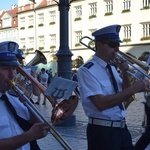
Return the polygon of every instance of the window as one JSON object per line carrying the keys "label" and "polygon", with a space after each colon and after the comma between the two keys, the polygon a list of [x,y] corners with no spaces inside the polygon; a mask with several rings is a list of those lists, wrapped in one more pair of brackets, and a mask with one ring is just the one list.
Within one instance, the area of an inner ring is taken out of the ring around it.
{"label": "window", "polygon": [[50,22],[55,22],[56,20],[56,11],[50,11]]}
{"label": "window", "polygon": [[92,39],[92,33],[98,29],[91,29],[90,30],[89,29],[90,33]]}
{"label": "window", "polygon": [[113,11],[113,1],[111,0],[107,1],[106,2],[106,13],[112,13]]}
{"label": "window", "polygon": [[76,18],[81,18],[82,16],[82,6],[76,6],[75,9],[75,14],[76,12],[75,17]]}
{"label": "window", "polygon": [[131,25],[124,25],[123,28],[124,33],[124,37],[123,42],[130,42],[131,40]]}
{"label": "window", "polygon": [[123,3],[123,10],[130,10],[131,4],[130,0],[124,0]]}
{"label": "window", "polygon": [[44,42],[45,44],[44,37],[45,36],[39,36],[39,50],[43,50],[44,48],[44,44],[45,46]]}
{"label": "window", "polygon": [[44,24],[44,14],[42,13],[43,14],[39,14],[38,24],[39,28],[40,26],[44,26],[43,22]]}
{"label": "window", "polygon": [[12,19],[7,13],[2,20],[3,20],[3,28],[8,27],[12,26],[11,25],[11,21]]}
{"label": "window", "polygon": [[51,36],[50,34],[51,45],[56,45],[56,34],[52,34]]}
{"label": "window", "polygon": [[142,2],[143,8],[149,8],[150,6],[150,0],[143,0]]}
{"label": "window", "polygon": [[56,47],[56,34],[51,34],[50,37],[51,42],[50,42],[51,44],[50,47],[52,53]]}
{"label": "window", "polygon": [[142,28],[143,32],[142,30],[143,36],[144,37],[150,37],[150,23],[145,23],[141,25],[143,26]]}
{"label": "window", "polygon": [[28,21],[28,27],[31,28],[34,26],[34,21],[33,16],[34,15],[28,17],[29,20]]}
{"label": "window", "polygon": [[25,29],[25,17],[21,17],[23,18],[20,18],[20,29]]}
{"label": "window", "polygon": [[21,49],[25,50],[26,47],[25,38],[21,38],[20,41],[20,43]]}
{"label": "window", "polygon": [[34,50],[34,37],[29,37],[29,50]]}
{"label": "window", "polygon": [[98,14],[97,13],[97,3],[92,3],[90,4],[89,5],[90,8],[89,9],[89,14],[90,16]]}
{"label": "window", "polygon": [[[95,41],[93,40],[90,41],[92,42],[89,42],[89,38],[87,43],[90,44],[89,46],[94,49],[95,47]],[[91,39],[94,39],[92,35],[93,32],[97,30],[98,29],[91,29],[89,30],[90,36],[89,36]]]}
{"label": "window", "polygon": [[80,46],[79,40],[81,39],[82,35],[82,31],[76,31],[75,34],[75,46]]}

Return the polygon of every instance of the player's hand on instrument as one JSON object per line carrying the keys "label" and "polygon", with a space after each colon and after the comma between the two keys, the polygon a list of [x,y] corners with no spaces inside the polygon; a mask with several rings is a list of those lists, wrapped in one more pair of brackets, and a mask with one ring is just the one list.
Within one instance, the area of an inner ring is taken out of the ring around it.
{"label": "player's hand on instrument", "polygon": [[146,90],[149,91],[150,91],[150,84],[149,79],[144,79],[143,81],[145,85]]}
{"label": "player's hand on instrument", "polygon": [[140,80],[136,81],[133,85],[137,93],[140,92],[150,91],[150,84],[148,80],[146,79],[142,80]]}
{"label": "player's hand on instrument", "polygon": [[39,139],[45,137],[48,133],[50,129],[50,127],[45,123],[36,123],[30,128],[31,129],[27,131],[26,134],[28,134],[29,137],[31,141],[34,140]]}
{"label": "player's hand on instrument", "polygon": [[118,66],[121,71],[122,72],[126,72],[128,69],[129,71],[129,67],[128,63],[124,62],[126,61],[117,60],[117,62]]}

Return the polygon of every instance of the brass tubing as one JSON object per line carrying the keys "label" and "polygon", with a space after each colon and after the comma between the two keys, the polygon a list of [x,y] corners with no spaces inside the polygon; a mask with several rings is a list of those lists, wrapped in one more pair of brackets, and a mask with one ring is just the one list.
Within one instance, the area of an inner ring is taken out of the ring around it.
{"label": "brass tubing", "polygon": [[[41,92],[42,93],[44,94],[45,90],[46,92],[46,87],[45,87],[37,80],[31,75],[26,73],[19,65],[17,68],[17,69],[19,73],[20,73],[33,83]],[[48,96],[45,95],[48,100],[49,100],[53,107],[55,107],[56,103],[57,103],[52,97]]]}
{"label": "brass tubing", "polygon": [[12,87],[12,88],[16,93],[19,97],[23,98],[24,102],[23,102],[28,109],[34,114],[39,121],[47,124],[50,128],[49,132],[53,135],[58,142],[62,145],[65,150],[72,150],[72,148],[70,146],[61,136],[47,121],[44,117],[35,106],[31,103],[30,99],[27,98],[23,91],[22,91],[17,87],[13,81],[11,81],[9,82]]}

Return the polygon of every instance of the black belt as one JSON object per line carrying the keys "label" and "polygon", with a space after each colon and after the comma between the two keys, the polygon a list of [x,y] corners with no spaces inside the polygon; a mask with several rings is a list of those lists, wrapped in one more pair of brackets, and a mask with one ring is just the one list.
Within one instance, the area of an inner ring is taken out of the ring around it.
{"label": "black belt", "polygon": [[123,128],[125,128],[126,123],[125,119],[118,121],[107,120],[94,118],[89,118],[89,124],[98,125],[108,127]]}

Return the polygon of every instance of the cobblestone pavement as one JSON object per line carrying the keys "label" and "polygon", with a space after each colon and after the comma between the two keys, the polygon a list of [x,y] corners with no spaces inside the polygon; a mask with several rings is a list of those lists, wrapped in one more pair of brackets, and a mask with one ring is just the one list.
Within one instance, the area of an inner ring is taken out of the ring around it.
{"label": "cobblestone pavement", "polygon": [[[72,148],[74,150],[86,150],[87,148],[86,132],[87,118],[84,113],[81,104],[80,100],[74,114],[74,115],[76,118],[76,124],[73,126],[52,126],[61,136]],[[144,107],[142,103],[144,101],[143,94],[137,94],[136,96],[137,100],[136,100],[130,104],[127,110],[127,115],[126,119],[128,127],[131,133],[133,141],[133,143],[134,145],[141,135],[143,130],[142,126],[142,122],[144,118]],[[62,150],[64,149],[61,145],[51,133],[49,133],[45,138],[38,140],[38,143],[41,148],[41,150]],[[50,122],[51,112],[52,108],[50,102],[47,101],[46,105],[41,105],[43,104],[37,105],[35,105],[40,111],[47,121]],[[150,150],[150,146],[148,146],[146,150]],[[33,99],[35,102],[37,98],[35,97]],[[42,99],[41,102],[42,104]]]}

